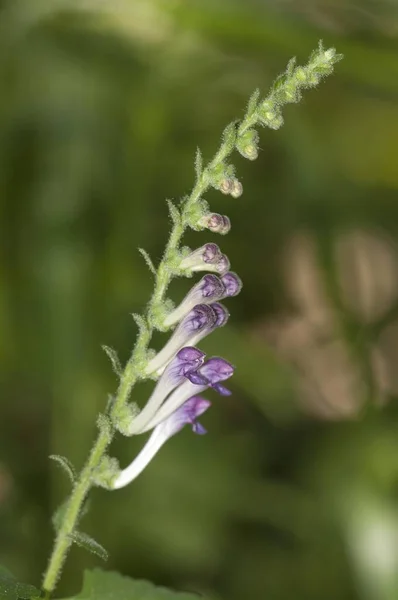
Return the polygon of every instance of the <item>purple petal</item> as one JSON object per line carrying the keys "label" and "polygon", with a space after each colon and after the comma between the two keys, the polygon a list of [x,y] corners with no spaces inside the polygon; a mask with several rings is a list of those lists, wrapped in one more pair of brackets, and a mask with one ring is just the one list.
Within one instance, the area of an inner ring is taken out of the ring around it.
{"label": "purple petal", "polygon": [[221,384],[220,383],[216,383],[211,385],[212,389],[213,389],[218,393],[223,396],[229,396],[233,393],[230,390]]}
{"label": "purple petal", "polygon": [[224,381],[232,376],[234,371],[234,367],[230,363],[224,359],[219,357],[212,357],[207,361],[196,371],[206,378],[211,385],[220,381]]}
{"label": "purple petal", "polygon": [[229,314],[226,308],[221,304],[217,302],[218,303],[213,303],[210,305],[215,315],[215,319],[214,328],[224,326],[228,320],[229,316]]}
{"label": "purple petal", "polygon": [[186,346],[177,353],[176,358],[180,361],[186,363],[191,363],[204,358],[206,354],[197,348],[190,346]]}
{"label": "purple petal", "polygon": [[207,433],[207,430],[198,422],[196,422],[192,425],[192,429],[194,433],[201,435],[203,435]]}
{"label": "purple petal", "polygon": [[234,272],[229,272],[222,276],[221,280],[225,287],[226,292],[226,296],[232,297],[237,295],[240,291],[242,287],[242,283],[240,279]]}
{"label": "purple petal", "polygon": [[225,293],[225,287],[220,278],[215,275],[211,274],[206,274],[201,280],[198,285],[201,289],[202,295],[205,298],[214,298],[215,300],[219,299],[223,297]]}
{"label": "purple petal", "polygon": [[168,428],[173,435],[182,429],[187,423],[194,427],[196,423],[196,419],[202,414],[211,406],[211,402],[200,396],[193,396],[188,400],[178,409],[164,422],[164,426]]}
{"label": "purple petal", "polygon": [[191,332],[199,332],[207,327],[211,328],[215,324],[217,315],[215,313],[209,305],[201,304],[197,304],[190,312],[182,321],[177,330],[183,329],[187,330]]}
{"label": "purple petal", "polygon": [[208,385],[209,383],[208,379],[203,375],[202,375],[196,371],[188,373],[187,372],[186,376],[189,380],[192,383],[196,385]]}
{"label": "purple petal", "polygon": [[207,243],[203,248],[203,261],[206,263],[211,263],[218,262],[221,255],[221,252],[217,244],[211,243]]}

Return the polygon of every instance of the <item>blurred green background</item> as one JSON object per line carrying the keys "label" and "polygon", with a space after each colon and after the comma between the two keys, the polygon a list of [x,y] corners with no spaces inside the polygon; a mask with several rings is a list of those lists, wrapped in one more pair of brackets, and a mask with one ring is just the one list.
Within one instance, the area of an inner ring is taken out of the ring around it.
{"label": "blurred green background", "polygon": [[[260,158],[252,164],[235,154],[233,161],[246,192],[238,201],[209,192],[212,210],[230,215],[233,230],[225,239],[199,232],[184,239],[194,248],[207,241],[218,242],[245,283],[241,296],[229,302],[231,322],[201,345],[207,352],[223,355],[237,366],[232,398],[217,398],[203,421],[210,433],[200,440],[187,429],[169,443],[134,485],[114,494],[96,489],[83,527],[111,552],[107,568],[161,584],[226,600],[396,600],[398,596],[398,324],[398,165],[398,4],[393,0],[233,0],[13,0],[1,2],[0,12],[0,561],[22,579],[38,585],[52,544],[51,514],[68,492],[68,482],[47,455],[64,454],[80,467],[95,435],[95,420],[117,383],[100,344],[115,346],[126,361],[137,330],[129,313],[142,311],[152,289],[152,278],[136,248],[143,247],[158,261],[170,227],[164,198],[179,198],[191,189],[196,146],[210,159],[216,149],[223,126],[242,114],[254,87],[266,91],[294,54],[303,63],[320,38],[346,55],[335,75],[305,94],[300,105],[285,108],[285,125],[280,131],[262,130]],[[100,562],[74,547],[59,587],[59,595],[79,591],[83,568]],[[144,441],[118,438],[111,451],[125,465]],[[169,292],[177,301],[189,288],[191,281],[176,281]],[[143,403],[152,385],[137,386],[133,398]]]}

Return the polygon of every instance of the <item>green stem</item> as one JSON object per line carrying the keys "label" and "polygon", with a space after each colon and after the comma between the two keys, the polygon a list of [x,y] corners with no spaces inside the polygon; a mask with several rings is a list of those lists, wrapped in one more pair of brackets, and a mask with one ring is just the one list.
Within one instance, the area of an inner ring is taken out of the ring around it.
{"label": "green stem", "polygon": [[79,480],[71,495],[63,521],[58,533],[54,547],[43,582],[43,588],[48,597],[54,589],[69,549],[73,541],[72,535],[77,523],[84,502],[91,485],[91,478],[93,471],[98,465],[110,440],[105,431],[101,431],[91,452],[88,460],[80,475]]}

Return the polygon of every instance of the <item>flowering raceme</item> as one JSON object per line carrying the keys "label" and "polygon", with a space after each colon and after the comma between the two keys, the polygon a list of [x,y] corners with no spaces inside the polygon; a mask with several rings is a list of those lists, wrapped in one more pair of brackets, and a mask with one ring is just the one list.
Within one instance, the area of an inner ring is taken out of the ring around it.
{"label": "flowering raceme", "polygon": [[[294,60],[290,61],[284,74],[278,77],[267,96],[261,97],[257,89],[249,100],[245,114],[240,122],[234,121],[225,128],[220,145],[212,159],[206,165],[198,148],[195,159],[195,182],[189,194],[176,205],[168,200],[172,226],[162,259],[156,267],[146,251],[140,250],[154,277],[154,289],[144,314],[134,316],[139,330],[131,355],[123,369],[114,350],[104,346],[118,377],[118,387],[114,396],[110,397],[105,413],[98,417],[98,435],[84,466],[76,476],[67,459],[57,456],[58,463],[65,468],[74,483],[73,488],[57,519],[56,540],[43,580],[43,589],[46,599],[52,596],[70,548],[75,543],[98,553],[99,544],[78,529],[83,507],[92,488],[98,485],[110,490],[122,488],[135,479],[150,462],[165,442],[189,423],[195,433],[202,434],[206,431],[197,420],[211,405],[201,394],[212,388],[223,396],[231,394],[223,383],[233,375],[234,367],[224,358],[206,356],[197,346],[202,339],[227,322],[230,314],[220,301],[239,294],[242,285],[239,277],[230,270],[230,261],[217,245],[210,241],[194,251],[181,245],[185,230],[204,231],[226,235],[232,226],[229,217],[212,211],[204,196],[211,187],[235,199],[241,196],[243,188],[229,159],[235,148],[245,159],[256,160],[259,150],[259,137],[256,128],[262,126],[277,130],[283,125],[282,107],[286,104],[299,101],[303,90],[317,85],[323,77],[332,73],[334,64],[342,57],[332,48],[325,50],[321,43],[304,66],[296,66]],[[117,432],[130,436],[149,432],[149,438],[138,455],[127,468],[120,470],[116,460],[106,453]],[[167,295],[168,286],[176,276],[192,277],[200,271],[205,274],[175,308]],[[156,380],[153,391],[142,410],[129,400],[133,389],[138,382],[147,379]],[[164,347],[156,354],[149,347],[154,331],[164,332],[174,329]]]}
{"label": "flowering raceme", "polygon": [[[184,424],[191,424],[194,433],[205,434],[205,430],[195,419],[210,407],[210,402],[198,395],[210,387],[222,395],[229,395],[230,391],[220,383],[233,375],[233,366],[223,358],[215,357],[205,360],[205,353],[192,345],[197,343],[216,328],[225,324],[229,316],[223,305],[214,301],[238,294],[242,286],[241,281],[235,273],[228,272],[220,277],[213,274],[207,274],[195,285],[178,306],[167,315],[164,321],[165,326],[179,324],[161,351],[147,363],[146,375],[155,375],[159,377],[152,394],[141,411],[133,416],[124,432],[128,435],[135,435],[152,430],[152,434],[139,454],[128,467],[118,473],[112,484],[112,489],[118,489],[125,486],[136,478],[154,457],[165,442],[183,428]],[[210,264],[217,264],[220,260],[230,263],[215,244],[208,244],[191,253],[190,266],[200,263],[206,257]],[[185,267],[190,263],[186,260]]]}

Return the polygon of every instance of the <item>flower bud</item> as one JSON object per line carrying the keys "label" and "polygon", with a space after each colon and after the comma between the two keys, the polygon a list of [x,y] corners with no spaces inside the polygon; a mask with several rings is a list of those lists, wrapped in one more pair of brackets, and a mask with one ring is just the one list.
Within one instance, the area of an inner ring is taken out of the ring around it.
{"label": "flower bud", "polygon": [[250,160],[255,160],[258,156],[258,142],[259,138],[258,133],[254,130],[249,129],[241,136],[239,138],[236,145],[238,150],[242,156]]}
{"label": "flower bud", "polygon": [[223,235],[227,234],[230,230],[231,225],[228,217],[217,213],[209,213],[200,218],[199,225],[208,229],[213,232],[222,234]]}
{"label": "flower bud", "polygon": [[211,274],[207,274],[193,287],[183,300],[178,307],[168,314],[164,321],[164,326],[168,327],[179,321],[197,305],[200,304],[209,304],[225,297],[226,290],[221,280],[215,275]]}
{"label": "flower bud", "polygon": [[198,249],[193,251],[181,260],[179,267],[183,269],[188,269],[193,272],[194,271],[207,270],[207,265],[216,264],[223,255],[217,245],[213,243],[208,243]]}
{"label": "flower bud", "polygon": [[233,188],[233,182],[234,180],[230,178],[224,178],[219,185],[219,189],[223,194],[227,195],[231,193]]}

